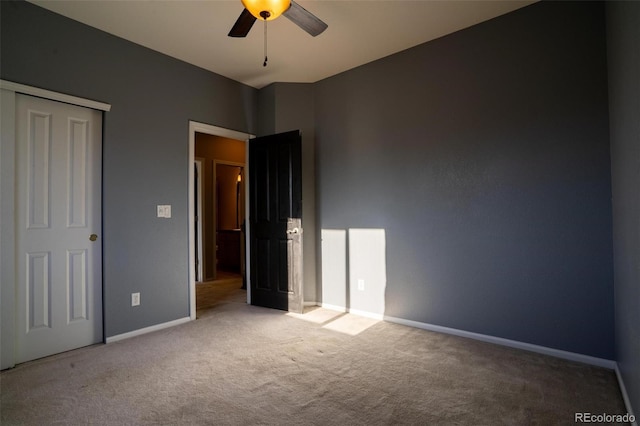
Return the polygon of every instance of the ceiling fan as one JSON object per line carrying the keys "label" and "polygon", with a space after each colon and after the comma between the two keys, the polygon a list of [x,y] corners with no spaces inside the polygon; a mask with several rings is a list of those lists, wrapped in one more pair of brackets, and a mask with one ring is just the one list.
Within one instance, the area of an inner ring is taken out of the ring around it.
{"label": "ceiling fan", "polygon": [[241,0],[245,8],[242,12],[227,36],[234,37],[246,37],[257,19],[261,19],[265,21],[272,20],[282,15],[286,17],[301,28],[314,37],[322,33],[329,26],[314,15],[292,0]]}

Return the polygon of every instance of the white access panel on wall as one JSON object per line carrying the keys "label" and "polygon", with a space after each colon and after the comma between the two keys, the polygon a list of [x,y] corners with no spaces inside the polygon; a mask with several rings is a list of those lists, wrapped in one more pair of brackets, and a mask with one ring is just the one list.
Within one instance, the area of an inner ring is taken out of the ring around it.
{"label": "white access panel on wall", "polygon": [[27,361],[102,341],[101,222],[101,167],[102,121],[101,112],[79,106],[16,94],[16,243],[17,277],[16,300],[16,363]]}

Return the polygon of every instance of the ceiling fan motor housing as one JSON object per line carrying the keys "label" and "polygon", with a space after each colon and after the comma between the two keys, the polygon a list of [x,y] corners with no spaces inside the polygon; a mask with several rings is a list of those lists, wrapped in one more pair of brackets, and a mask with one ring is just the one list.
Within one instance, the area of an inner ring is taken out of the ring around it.
{"label": "ceiling fan motor housing", "polygon": [[244,8],[228,35],[231,37],[246,37],[257,19],[264,20],[266,29],[266,21],[275,19],[282,14],[295,24],[312,36],[314,37],[320,34],[328,28],[327,24],[305,9],[293,0],[241,0]]}
{"label": "ceiling fan motor housing", "polygon": [[289,8],[290,4],[290,0],[241,0],[245,8],[256,18],[264,20],[273,20],[279,16]]}

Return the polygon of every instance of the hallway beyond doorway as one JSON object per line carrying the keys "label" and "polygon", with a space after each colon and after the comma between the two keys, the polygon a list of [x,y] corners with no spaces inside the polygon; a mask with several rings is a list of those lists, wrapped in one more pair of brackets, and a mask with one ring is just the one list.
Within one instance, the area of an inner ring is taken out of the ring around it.
{"label": "hallway beyond doorway", "polygon": [[199,318],[203,312],[221,305],[232,302],[237,303],[246,303],[246,291],[242,289],[242,276],[237,273],[222,271],[218,271],[218,279],[212,281],[200,282],[196,283],[196,318]]}

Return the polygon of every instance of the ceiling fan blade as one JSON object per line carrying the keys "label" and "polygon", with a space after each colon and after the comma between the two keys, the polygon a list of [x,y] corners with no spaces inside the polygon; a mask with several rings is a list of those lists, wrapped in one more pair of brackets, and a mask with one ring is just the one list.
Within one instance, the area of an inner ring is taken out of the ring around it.
{"label": "ceiling fan blade", "polygon": [[328,25],[314,15],[292,0],[291,1],[291,6],[282,14],[294,23],[314,37],[322,33],[328,26]]}
{"label": "ceiling fan blade", "polygon": [[256,18],[245,8],[240,15],[227,36],[231,37],[246,37],[253,25],[256,20]]}

